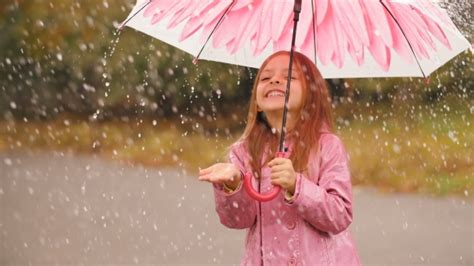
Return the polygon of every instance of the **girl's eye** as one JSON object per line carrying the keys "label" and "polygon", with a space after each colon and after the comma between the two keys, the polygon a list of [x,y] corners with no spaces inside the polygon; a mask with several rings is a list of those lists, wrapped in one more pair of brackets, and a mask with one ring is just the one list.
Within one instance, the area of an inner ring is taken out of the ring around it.
{"label": "girl's eye", "polygon": [[264,77],[260,80],[263,81],[269,80],[269,78],[268,77]]}

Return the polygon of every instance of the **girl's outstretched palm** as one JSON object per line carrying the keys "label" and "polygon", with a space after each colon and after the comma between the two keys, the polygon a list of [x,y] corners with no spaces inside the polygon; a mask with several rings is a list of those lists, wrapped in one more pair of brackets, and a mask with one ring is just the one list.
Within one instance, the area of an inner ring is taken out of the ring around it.
{"label": "girl's outstretched palm", "polygon": [[199,181],[205,181],[213,183],[224,184],[229,188],[234,189],[239,185],[240,181],[240,171],[231,163],[217,163],[207,168],[199,170]]}

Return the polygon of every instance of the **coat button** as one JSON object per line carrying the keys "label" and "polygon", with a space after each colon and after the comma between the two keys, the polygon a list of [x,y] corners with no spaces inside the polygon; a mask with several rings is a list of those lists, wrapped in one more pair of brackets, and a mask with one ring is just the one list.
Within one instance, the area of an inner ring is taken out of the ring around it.
{"label": "coat button", "polygon": [[296,222],[293,220],[289,221],[288,220],[287,227],[290,231],[291,230],[295,229],[296,225]]}
{"label": "coat button", "polygon": [[296,265],[296,258],[295,257],[291,257],[289,261],[288,260],[288,265],[292,266]]}

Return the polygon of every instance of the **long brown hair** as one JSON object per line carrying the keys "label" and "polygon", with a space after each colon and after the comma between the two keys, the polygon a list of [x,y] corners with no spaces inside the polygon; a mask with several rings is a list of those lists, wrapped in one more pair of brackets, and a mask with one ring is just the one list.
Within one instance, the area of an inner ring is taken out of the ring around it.
{"label": "long brown hair", "polygon": [[[294,143],[290,158],[296,171],[301,172],[305,171],[306,169],[311,149],[319,147],[320,129],[325,126],[328,130],[332,129],[332,123],[331,102],[329,92],[325,81],[322,77],[319,71],[311,60],[299,52],[295,52],[293,57],[295,70],[301,73],[303,96],[304,101],[300,109],[295,126],[292,130],[288,132],[288,137]],[[257,74],[253,87],[250,103],[246,127],[240,140],[244,142],[246,148],[251,158],[250,165],[255,176],[260,176],[262,166],[267,164],[273,158],[278,148],[279,134],[274,134],[262,115],[257,109],[256,94],[257,86],[260,79],[261,72],[272,58],[281,55],[289,55],[289,51],[280,51],[271,55],[264,61]],[[264,162],[261,161],[264,156],[266,158]],[[264,154],[266,147],[268,153]]]}

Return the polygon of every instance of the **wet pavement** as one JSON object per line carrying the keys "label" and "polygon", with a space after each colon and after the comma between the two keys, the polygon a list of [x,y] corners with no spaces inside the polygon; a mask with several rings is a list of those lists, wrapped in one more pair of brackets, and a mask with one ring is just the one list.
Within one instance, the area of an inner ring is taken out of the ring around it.
{"label": "wet pavement", "polygon": [[[0,265],[36,265],[149,264],[172,265],[180,264],[199,265],[237,265],[242,255],[245,231],[227,229],[220,224],[214,210],[213,194],[210,184],[198,182],[191,174],[179,169],[155,169],[128,165],[93,156],[80,156],[55,152],[12,152],[0,154]],[[474,265],[474,200],[461,196],[437,198],[406,194],[383,194],[369,188],[354,187],[354,222],[351,227],[362,261],[364,265]]]}

